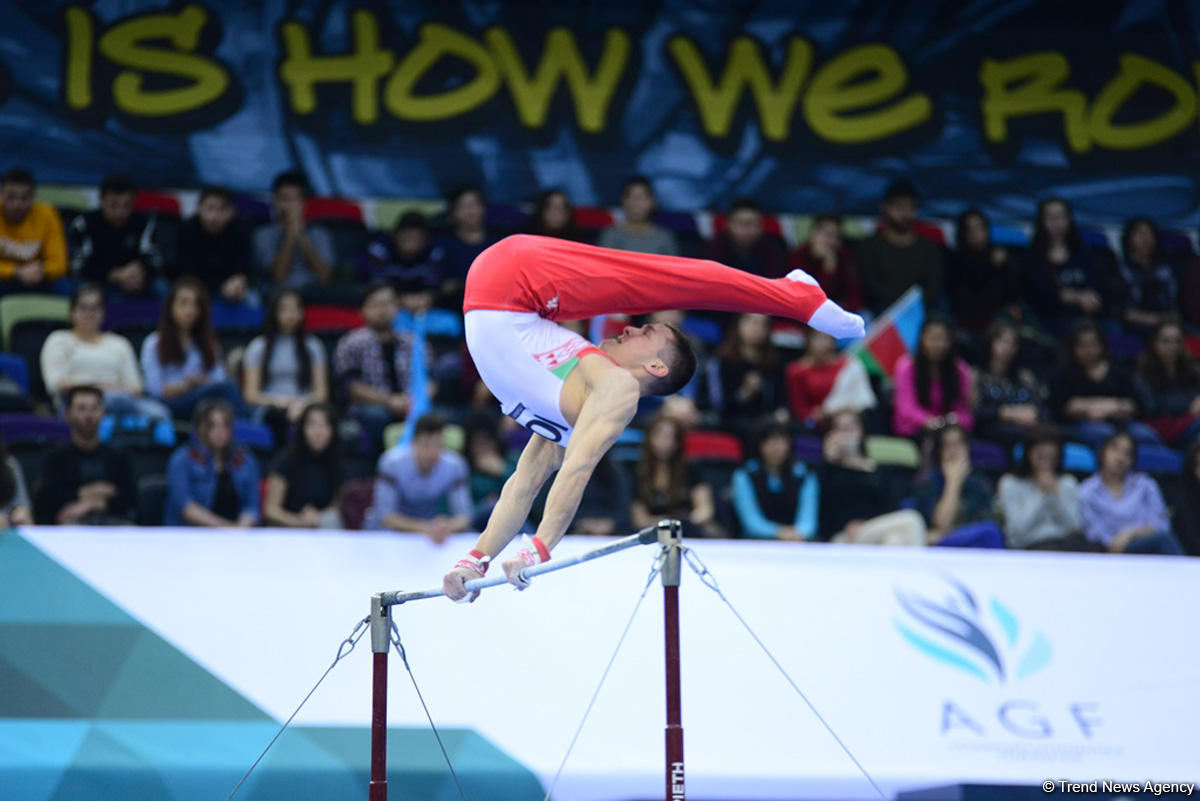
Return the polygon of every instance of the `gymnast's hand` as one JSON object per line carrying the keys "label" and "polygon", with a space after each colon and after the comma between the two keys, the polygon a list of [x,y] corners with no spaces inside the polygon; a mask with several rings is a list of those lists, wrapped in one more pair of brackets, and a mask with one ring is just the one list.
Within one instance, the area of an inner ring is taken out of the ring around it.
{"label": "gymnast's hand", "polygon": [[471,597],[467,598],[468,592],[465,586],[466,581],[480,577],[477,573],[467,568],[454,568],[443,577],[443,591],[446,597],[456,602],[473,602],[479,595],[478,591],[471,593]]}
{"label": "gymnast's hand", "polygon": [[520,557],[504,560],[501,565],[508,580],[512,584],[519,590],[523,590],[529,587],[530,583],[520,575],[521,573],[529,564],[526,560]]}

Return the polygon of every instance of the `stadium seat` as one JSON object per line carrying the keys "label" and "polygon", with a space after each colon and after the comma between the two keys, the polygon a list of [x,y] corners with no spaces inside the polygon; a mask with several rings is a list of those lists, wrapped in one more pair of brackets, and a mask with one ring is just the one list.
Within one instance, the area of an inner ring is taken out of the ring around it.
{"label": "stadium seat", "polygon": [[259,224],[271,220],[271,208],[268,203],[258,198],[242,195],[234,197],[234,203],[237,215],[244,223]]}
{"label": "stadium seat", "polygon": [[684,455],[690,460],[724,461],[740,464],[744,458],[744,451],[740,438],[727,432],[707,430],[691,430],[686,433],[684,439]]}
{"label": "stadium seat", "polygon": [[867,456],[880,464],[917,470],[921,463],[920,451],[915,443],[906,438],[887,436],[869,436],[866,442]]}
{"label": "stadium seat", "polygon": [[139,525],[146,526],[162,526],[168,492],[166,477],[160,474],[154,475],[143,475],[138,478],[137,485],[137,520]]}
{"label": "stadium seat", "polygon": [[526,228],[529,222],[529,214],[515,207],[499,205],[495,206],[489,205],[486,214],[486,223],[489,228],[493,229],[493,233],[502,235],[505,233],[518,231]]}
{"label": "stadium seat", "polygon": [[1163,445],[1147,444],[1140,444],[1137,449],[1137,455],[1135,469],[1153,474],[1161,474],[1178,475],[1183,469],[1183,458],[1182,454]]}
{"label": "stadium seat", "polygon": [[233,437],[235,442],[256,451],[271,452],[275,446],[274,435],[270,427],[262,423],[244,420],[234,420]]}
{"label": "stadium seat", "polygon": [[30,414],[0,414],[0,433],[7,444],[32,443],[44,445],[62,443],[68,441],[70,436],[68,424],[65,420]]}
{"label": "stadium seat", "polygon": [[116,299],[107,303],[105,310],[105,328],[109,330],[115,330],[127,327],[147,327],[152,331],[157,325],[161,311],[161,302],[157,300],[130,300]]}
{"label": "stadium seat", "polygon": [[447,210],[447,202],[440,200],[414,199],[391,200],[381,199],[373,202],[374,229],[385,231],[391,231],[400,217],[405,213],[412,211],[417,211],[431,220],[440,216]]}
{"label": "stadium seat", "polygon": [[212,306],[212,320],[214,328],[219,331],[239,330],[244,331],[256,331],[262,327],[265,312],[263,308],[231,304],[220,301],[215,301]]}
{"label": "stadium seat", "polygon": [[134,209],[139,212],[171,216],[178,218],[181,214],[181,207],[179,201],[176,197],[163,193],[144,190],[138,192],[135,198]]}
{"label": "stadium seat", "polygon": [[[763,234],[776,236],[782,238],[783,234],[782,227],[778,218],[775,216],[767,214],[762,214]],[[724,213],[718,213],[713,216],[713,230],[716,235],[723,232],[727,226],[728,220],[728,214]]]}
{"label": "stadium seat", "polygon": [[11,333],[14,326],[23,320],[42,320],[61,321],[64,325],[69,321],[68,313],[69,299],[56,295],[19,293],[0,297],[0,330],[2,330],[3,350],[11,350]]}
{"label": "stadium seat", "polygon": [[808,435],[802,435],[794,438],[793,449],[793,459],[809,464],[819,464],[823,457],[823,443],[820,437]]}
{"label": "stadium seat", "polygon": [[596,231],[609,227],[614,223],[613,215],[608,209],[596,207],[576,207],[573,211],[574,223],[581,228]]}
{"label": "stadium seat", "polygon": [[707,345],[714,346],[720,343],[723,337],[721,324],[712,319],[692,314],[685,317],[681,327],[688,335]]}
{"label": "stadium seat", "polygon": [[970,450],[970,458],[973,466],[984,471],[999,473],[1009,469],[1009,458],[1006,449],[1002,446],[992,442],[977,440],[971,443]]}
{"label": "stadium seat", "polygon": [[990,233],[993,244],[1005,246],[1026,248],[1030,245],[1029,237],[1024,230],[1018,227],[993,223],[990,228]]}
{"label": "stadium seat", "polygon": [[24,358],[18,354],[10,353],[0,353],[0,374],[7,376],[22,389],[27,396],[30,392],[30,383],[29,370]]}
{"label": "stadium seat", "polygon": [[660,226],[677,234],[687,233],[699,235],[699,231],[694,214],[688,212],[666,211],[657,211],[653,220]]}
{"label": "stadium seat", "polygon": [[305,308],[305,329],[311,333],[330,331],[343,332],[364,326],[364,320],[360,309],[337,306],[310,305]]}
{"label": "stadium seat", "polygon": [[49,400],[50,393],[44,385],[41,370],[40,354],[46,340],[53,331],[67,327],[66,322],[41,319],[27,319],[16,324],[11,332],[10,351],[22,357],[29,369],[30,394],[35,400],[44,401]]}
{"label": "stadium seat", "polygon": [[[1097,463],[1095,455],[1091,448],[1081,443],[1071,442],[1065,442],[1063,446],[1063,471],[1078,474],[1092,474],[1097,468]],[[1013,447],[1012,463],[1016,464],[1021,461],[1024,453],[1024,445],[1019,443]]]}
{"label": "stadium seat", "polygon": [[337,198],[312,197],[305,203],[304,216],[306,220],[327,222],[336,220],[357,222],[360,226],[364,224],[364,218],[361,206],[355,201]]}

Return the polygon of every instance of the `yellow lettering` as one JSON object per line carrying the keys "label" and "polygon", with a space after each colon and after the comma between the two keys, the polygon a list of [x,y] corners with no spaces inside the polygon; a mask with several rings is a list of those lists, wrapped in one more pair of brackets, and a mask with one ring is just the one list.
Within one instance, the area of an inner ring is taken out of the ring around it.
{"label": "yellow lettering", "polygon": [[[1139,55],[1126,53],[1121,56],[1119,73],[1102,90],[1093,102],[1090,115],[1091,135],[1098,144],[1113,149],[1137,149],[1151,146],[1177,135],[1191,124],[1196,115],[1197,101],[1195,93],[1185,79],[1170,69],[1152,60]],[[1175,97],[1174,107],[1154,118],[1128,124],[1115,124],[1112,119],[1118,111],[1144,84],[1158,86]]]}
{"label": "yellow lettering", "polygon": [[829,141],[845,144],[867,142],[885,138],[928,120],[932,112],[932,103],[924,93],[914,93],[885,107],[853,115],[844,113],[874,107],[897,97],[906,87],[908,80],[906,67],[894,50],[886,45],[870,44],[859,46],[840,54],[817,71],[805,95],[803,105],[806,120],[815,133]]}
{"label": "yellow lettering", "polygon": [[64,16],[66,31],[66,65],[63,83],[65,99],[68,106],[75,110],[88,109],[92,104],[92,66],[94,54],[94,25],[91,15],[84,7],[71,6],[66,9]]}
{"label": "yellow lettering", "polygon": [[760,47],[755,40],[744,36],[737,37],[730,47],[719,83],[714,83],[695,42],[683,36],[675,36],[668,42],[668,49],[689,87],[697,107],[702,126],[708,135],[719,138],[727,136],[730,132],[734,115],[747,87],[756,105],[763,134],[767,139],[782,141],[788,139],[793,113],[812,62],[812,47],[806,40],[793,36],[789,40],[786,60],[777,83],[773,80]]}
{"label": "yellow lettering", "polygon": [[1069,64],[1061,54],[1054,52],[1038,52],[1004,60],[985,59],[980,70],[980,79],[984,93],[982,109],[986,137],[992,142],[1001,142],[1007,139],[1009,118],[1056,112],[1063,115],[1067,142],[1077,153],[1089,150],[1092,143],[1088,132],[1086,114],[1086,99],[1080,91],[1060,88],[1070,72]]}
{"label": "yellow lettering", "polygon": [[[441,24],[427,23],[421,27],[419,42],[402,60],[385,87],[384,103],[389,112],[401,119],[416,121],[433,121],[446,119],[468,113],[489,100],[499,88],[500,82],[498,71],[487,49],[474,39]],[[457,57],[472,66],[476,73],[470,82],[440,94],[419,96],[414,93],[416,83],[444,56]]]}
{"label": "yellow lettering", "polygon": [[395,59],[392,52],[380,49],[378,19],[368,10],[355,10],[351,16],[353,51],[345,55],[313,56],[309,30],[301,23],[289,20],[281,26],[281,36],[286,56],[279,68],[280,79],[288,86],[292,111],[302,115],[309,114],[317,109],[315,88],[318,83],[351,83],[351,114],[355,122],[366,125],[377,121],[379,116],[378,83],[392,68]]}
{"label": "yellow lettering", "polygon": [[579,127],[584,131],[597,132],[604,130],[609,105],[627,64],[630,50],[630,37],[623,31],[612,27],[606,33],[603,50],[594,75],[590,76],[573,34],[567,29],[557,28],[549,32],[546,38],[541,61],[532,77],[523,62],[509,33],[501,28],[491,28],[485,36],[501,75],[507,84],[521,123],[530,128],[538,128],[545,124],[551,101],[560,81],[565,81],[573,100]]}
{"label": "yellow lettering", "polygon": [[[208,11],[192,4],[175,13],[157,13],[124,22],[110,29],[99,40],[99,51],[112,63],[129,68],[118,73],[113,83],[113,101],[117,108],[130,115],[152,117],[176,115],[197,109],[219,98],[230,85],[230,76],[220,64],[209,58],[191,53],[199,44],[200,35],[208,20]],[[189,83],[183,87],[150,91],[143,88],[146,73],[166,75],[186,79]],[[145,40],[166,40],[177,50],[173,51],[144,45]]]}

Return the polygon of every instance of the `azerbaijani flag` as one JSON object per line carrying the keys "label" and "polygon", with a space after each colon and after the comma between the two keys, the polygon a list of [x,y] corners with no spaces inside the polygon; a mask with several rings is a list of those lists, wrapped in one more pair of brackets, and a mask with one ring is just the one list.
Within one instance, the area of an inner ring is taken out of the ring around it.
{"label": "azerbaijani flag", "polygon": [[921,286],[913,286],[871,323],[863,340],[857,347],[855,352],[869,372],[875,375],[892,376],[897,360],[903,355],[915,352],[925,315]]}

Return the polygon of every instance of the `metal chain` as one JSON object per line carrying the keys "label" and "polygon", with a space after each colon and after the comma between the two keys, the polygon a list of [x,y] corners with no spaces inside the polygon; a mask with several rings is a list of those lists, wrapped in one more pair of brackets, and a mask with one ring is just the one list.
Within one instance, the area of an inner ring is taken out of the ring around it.
{"label": "metal chain", "polygon": [[640,607],[655,579],[660,573],[667,549],[663,547],[656,556],[642,591],[624,628],[586,708],[582,718],[569,744],[545,796],[544,801],[550,801],[552,794],[560,779],[566,764],[590,714],[605,682],[636,617]]}
{"label": "metal chain", "polygon": [[395,648],[411,680],[431,728],[444,757],[453,780],[463,801],[467,801],[466,796],[438,729],[433,720],[407,659],[406,651],[401,641],[398,628],[394,620],[391,623],[391,643]]}
{"label": "metal chain", "polygon": [[225,801],[230,801],[242,786],[293,720],[329,674],[338,663],[352,652],[358,641],[364,636],[368,629],[369,618],[364,616],[356,625],[349,635],[340,643],[335,658],[316,683],[292,713],[282,725],[254,762],[226,797]]}
{"label": "metal chain", "polygon": [[725,604],[783,676],[788,683],[802,699],[816,718],[841,748],[882,799],[887,801],[888,797],[858,760],[784,668],[720,589],[716,578],[706,567],[698,555],[690,548],[681,545],[681,550],[688,565],[697,575],[703,584],[713,590]]}

